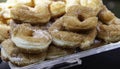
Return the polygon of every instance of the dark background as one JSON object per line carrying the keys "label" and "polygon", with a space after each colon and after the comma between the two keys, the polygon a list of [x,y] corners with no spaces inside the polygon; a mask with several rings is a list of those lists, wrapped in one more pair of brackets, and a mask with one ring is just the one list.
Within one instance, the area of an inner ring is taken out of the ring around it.
{"label": "dark background", "polygon": [[[82,58],[82,65],[78,65],[67,69],[120,69],[120,48],[110,51],[95,55],[84,58]],[[120,0],[103,0],[105,5],[113,12],[114,12],[116,16],[120,18]],[[8,65],[5,63],[3,63],[0,59],[1,64],[0,62],[0,69],[10,69]],[[6,0],[0,0],[0,2],[4,1]],[[59,68],[54,68],[57,69]]]}

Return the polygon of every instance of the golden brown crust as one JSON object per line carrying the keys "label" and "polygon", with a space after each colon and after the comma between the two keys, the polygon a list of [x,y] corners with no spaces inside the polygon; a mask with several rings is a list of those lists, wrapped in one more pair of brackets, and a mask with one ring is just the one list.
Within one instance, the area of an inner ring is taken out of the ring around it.
{"label": "golden brown crust", "polygon": [[75,50],[73,49],[64,49],[54,46],[56,45],[51,45],[48,49],[46,59],[54,59],[60,57],[62,57],[68,55],[73,54]]}
{"label": "golden brown crust", "polygon": [[[46,57],[46,59],[52,59],[65,56],[74,53],[75,49],[78,47],[83,50],[85,50],[93,48],[100,45],[102,45],[105,43],[101,44],[100,41],[96,46],[96,36],[100,39],[107,43],[113,42],[120,41],[120,28],[119,30],[120,24],[120,19],[118,18],[110,11],[103,5],[102,0],[24,0],[26,1],[18,0],[11,0],[13,1],[8,0],[6,5],[8,6],[1,6],[4,4],[0,4],[0,30],[1,30],[0,35],[0,41],[1,41],[8,38],[6,34],[8,33],[6,29],[1,28],[1,25],[6,23],[7,24],[11,18],[18,21],[14,22],[18,24],[11,24],[11,39],[5,40],[2,44],[2,60],[9,61],[13,64],[19,66],[23,66],[31,64],[42,61],[44,61]],[[99,23],[99,26],[98,24],[98,20],[99,20],[103,23]],[[11,10],[11,16],[8,16],[10,12]],[[4,10],[4,11],[1,12],[1,10]],[[6,28],[3,26],[2,26],[2,27]],[[51,43],[52,41],[53,45]],[[21,22],[16,22],[19,21]]]}
{"label": "golden brown crust", "polygon": [[76,6],[70,6],[72,7],[68,8],[68,12],[67,10],[66,15],[71,16],[73,16],[81,18],[84,20],[90,17],[96,17],[97,15],[96,11],[93,10],[93,9],[86,7],[78,5],[74,5]]}
{"label": "golden brown crust", "polygon": [[9,39],[5,41],[2,43],[2,46],[8,56],[10,62],[18,66],[23,66],[28,65],[34,63],[39,62],[44,60],[46,56],[46,52],[37,54],[36,55],[34,54],[24,54],[20,52],[18,47],[16,47],[14,43]]}
{"label": "golden brown crust", "polygon": [[107,6],[104,6],[104,7],[100,13],[99,12],[99,17],[102,22],[106,24],[109,24],[110,21],[115,18],[115,15],[110,11],[105,7]]}
{"label": "golden brown crust", "polygon": [[10,27],[8,25],[4,24],[0,24],[0,42],[4,41],[4,40],[9,38],[10,34],[9,36]]}
{"label": "golden brown crust", "polygon": [[69,16],[64,16],[63,19],[63,27],[66,27],[64,28],[70,31],[76,31],[85,30],[89,30],[95,28],[97,25],[98,20],[97,17],[92,17],[88,18],[83,21],[80,21],[77,17]]}
{"label": "golden brown crust", "polygon": [[[92,29],[95,29],[98,23],[98,18],[96,17],[98,13],[97,11],[97,14],[94,8],[94,10],[91,8],[87,6],[74,5],[76,6],[71,6],[70,9],[67,10],[69,10],[63,18],[63,28],[64,26],[66,30],[74,32],[81,32],[92,31]],[[81,33],[82,37],[84,37],[84,34]],[[95,34],[94,38],[96,36]],[[82,46],[81,47],[82,49]]]}
{"label": "golden brown crust", "polygon": [[113,14],[110,10],[109,11],[105,5],[104,7],[100,13],[99,14],[99,18],[103,23],[108,25],[112,24],[116,24],[116,25],[120,24],[120,19],[116,17],[114,13]]}
{"label": "golden brown crust", "polygon": [[120,40],[119,35],[120,37],[120,32],[119,34],[120,28],[119,30],[120,26],[120,25],[106,25],[101,23],[100,25],[99,23],[98,29],[98,33],[97,38],[98,36],[101,40],[102,39],[108,43],[113,42],[115,42]]}
{"label": "golden brown crust", "polygon": [[[26,41],[38,43],[36,42],[44,42],[42,43],[47,42],[52,39],[49,38],[51,37],[45,38],[45,36],[48,36],[48,34],[44,33],[43,30],[40,29],[36,30],[33,28],[32,27],[30,24],[21,24],[19,25],[15,28],[14,29],[12,33],[13,35],[13,37],[17,37],[17,36],[26,40]],[[37,38],[37,33],[38,34],[40,34],[42,36],[44,36],[42,37],[38,36]],[[36,37],[33,36],[35,36],[36,34]],[[37,32],[38,30],[38,33]],[[35,34],[35,32],[36,32],[36,33]],[[43,33],[40,33],[41,32]]]}
{"label": "golden brown crust", "polygon": [[33,0],[24,0],[26,1],[20,0],[8,0],[5,2],[9,5],[7,6],[14,7],[15,4],[20,4],[18,3],[23,4],[29,6],[34,6]]}
{"label": "golden brown crust", "polygon": [[91,9],[95,12],[93,13],[97,15],[100,11],[101,11],[103,7],[103,3],[102,0],[78,0],[80,1],[80,5]]}
{"label": "golden brown crust", "polygon": [[[62,31],[63,28],[62,23],[63,23],[63,19],[61,18],[57,20],[56,21],[55,23],[52,24],[52,26],[49,28],[49,31],[51,34],[52,35],[53,41],[54,44],[58,46],[60,46],[60,43],[58,43],[56,42],[57,39],[59,41],[60,40],[60,41],[63,41],[63,45],[61,45],[61,47],[65,47],[65,46],[69,47],[71,45],[72,48],[75,48],[76,46],[79,46],[81,42],[82,39],[82,36],[80,34],[74,33],[73,32],[68,32],[68,31]],[[73,45],[69,43],[72,43],[76,45]],[[78,39],[78,38],[80,38]],[[67,42],[68,42],[68,43]],[[64,43],[65,43],[65,44]],[[66,44],[67,43],[67,44]]]}
{"label": "golden brown crust", "polygon": [[16,46],[20,48],[21,51],[25,53],[25,52],[28,53],[37,53],[46,51],[48,47],[52,40],[51,41],[51,36],[47,31],[39,29],[37,29],[33,27],[29,24],[20,24],[15,27],[13,28],[12,26],[11,37],[12,41],[16,44]]}
{"label": "golden brown crust", "polygon": [[94,44],[95,39],[97,35],[97,29],[96,28],[92,29],[89,33],[85,34],[84,34],[83,38],[84,36],[83,42],[82,40],[80,48],[84,50],[86,49],[90,49],[92,44]]}
{"label": "golden brown crust", "polygon": [[[99,12],[103,9],[103,5],[102,0],[90,0],[92,1],[86,0],[73,0],[69,1],[71,0],[66,0],[66,10],[67,14],[69,11],[71,14],[71,11],[76,11],[77,10],[77,13],[81,13],[79,14],[83,16],[81,17],[84,17],[84,19],[95,16],[97,16]],[[77,7],[78,9],[76,9]]]}
{"label": "golden brown crust", "polygon": [[79,0],[65,0],[66,4],[65,10],[67,14],[70,10],[71,9],[73,9],[70,7],[79,6],[80,6],[80,4]]}
{"label": "golden brown crust", "polygon": [[[91,32],[87,33],[86,31],[86,34],[79,33],[75,33],[70,31],[64,31],[63,28],[62,23],[64,23],[62,19],[62,18],[58,20],[49,28],[49,32],[51,33],[53,39],[53,43],[58,46],[61,46],[63,48],[75,48],[79,46],[82,48],[88,47],[92,44],[93,44],[95,38],[97,34],[96,29],[96,27],[92,27],[95,29],[89,31]],[[63,43],[63,46],[62,43],[60,45],[59,41],[62,41]],[[67,43],[68,41],[68,44],[64,44],[66,42]],[[73,46],[72,44],[73,42]]]}
{"label": "golden brown crust", "polygon": [[24,22],[27,22],[33,24],[43,24],[47,23],[50,19],[51,16],[47,5],[42,6],[44,5],[39,5],[35,6],[35,8],[34,9],[30,7],[25,5],[17,4],[15,7],[11,8],[11,16],[13,19],[20,20]]}
{"label": "golden brown crust", "polygon": [[37,54],[45,52],[49,49],[48,48],[40,49],[31,49],[33,48],[29,49],[26,49],[19,46],[20,47],[18,47],[20,52],[27,54]]}
{"label": "golden brown crust", "polygon": [[55,1],[57,2],[52,2],[50,5],[50,10],[52,18],[53,17],[57,17],[62,16],[65,12],[65,3],[61,1]]}
{"label": "golden brown crust", "polygon": [[[75,33],[75,31],[79,31],[79,32],[84,30],[84,32],[91,31],[96,28],[98,21],[97,17],[95,17],[96,16],[95,14],[94,17],[91,17],[94,16],[91,14],[89,18],[88,13],[86,14],[85,12],[85,15],[80,13],[84,10],[80,10],[84,8],[79,6],[79,5],[75,5],[70,7],[72,9],[68,9],[69,11],[63,16],[59,19],[54,22],[49,29],[49,31],[51,34],[53,39],[53,43],[57,46],[61,46],[63,48],[75,48],[79,46],[80,48],[80,45],[82,49],[82,47],[85,47],[84,44],[85,41],[86,43],[88,41],[89,43],[86,44],[90,45],[92,44],[94,39],[95,39],[96,33],[96,32],[93,33],[91,32],[87,34],[79,33]],[[85,16],[87,15],[86,19],[83,20],[85,21],[80,21],[78,17],[81,15],[81,16]],[[87,40],[83,41],[84,40],[86,36],[88,37]],[[89,36],[93,35],[95,36],[91,37],[91,40]],[[81,43],[82,43],[82,46],[81,45]],[[87,8],[86,10],[88,10]],[[82,41],[84,42],[83,43],[82,42]],[[90,14],[90,11],[89,12]],[[90,41],[89,40],[90,39]]]}

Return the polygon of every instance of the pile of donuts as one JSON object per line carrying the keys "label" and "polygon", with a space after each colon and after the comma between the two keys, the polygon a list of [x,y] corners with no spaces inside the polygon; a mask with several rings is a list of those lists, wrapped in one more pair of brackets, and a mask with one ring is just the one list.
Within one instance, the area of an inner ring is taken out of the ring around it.
{"label": "pile of donuts", "polygon": [[0,3],[0,40],[2,48],[1,49],[1,57],[3,61],[11,62],[13,64],[17,66],[24,66],[35,63],[40,62],[51,59],[53,59],[67,55],[69,55],[75,53],[78,48],[82,50],[84,50],[92,48],[95,46],[96,40],[98,40],[107,44],[112,42],[116,42],[120,40],[120,33],[119,35],[120,29],[120,19],[115,16],[110,10],[108,10],[101,0],[7,0],[6,2],[2,3]]}

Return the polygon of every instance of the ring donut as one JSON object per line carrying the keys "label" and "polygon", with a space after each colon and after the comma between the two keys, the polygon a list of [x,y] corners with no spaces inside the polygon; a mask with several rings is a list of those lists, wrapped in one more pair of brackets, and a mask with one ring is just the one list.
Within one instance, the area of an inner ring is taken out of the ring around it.
{"label": "ring donut", "polygon": [[76,16],[64,16],[63,19],[63,27],[66,27],[64,28],[70,31],[75,31],[88,30],[95,28],[97,25],[98,20],[97,17],[92,17],[88,18],[83,21],[80,21],[78,18],[78,16],[74,17]]}
{"label": "ring donut", "polygon": [[120,39],[120,32],[119,34],[120,30],[120,25],[113,25],[115,24],[108,25],[102,24],[100,21],[100,24],[98,26],[98,33],[97,37],[103,40],[107,43],[119,41]]}
{"label": "ring donut", "polygon": [[20,66],[24,66],[38,62],[40,62],[44,61],[44,60],[46,56],[46,52],[41,53],[34,55],[36,54],[25,54],[20,52],[18,47],[9,39],[5,40],[2,44],[2,53],[1,51],[2,55],[1,55],[3,58],[2,57],[3,61],[5,56],[5,60],[6,58],[9,59],[10,62],[15,65]]}
{"label": "ring donut", "polygon": [[[50,28],[49,27],[49,32],[50,32],[53,39],[53,43],[58,46],[68,48],[73,48],[80,47],[83,40],[86,36],[84,37],[85,34],[83,34],[79,33],[75,33],[71,31],[64,31],[64,25],[63,27],[64,19],[62,18],[59,19],[55,21],[55,24],[54,22]],[[95,39],[95,38],[96,35],[96,32],[95,31],[92,33],[86,34],[88,37],[87,39],[89,39],[89,38],[89,34],[92,34],[93,35],[94,33],[95,36],[92,37],[90,37],[91,38],[93,39],[90,41],[90,42]],[[96,28],[95,26],[94,28]],[[84,43],[83,44],[84,46]]]}
{"label": "ring donut", "polygon": [[[83,49],[89,49],[94,42],[95,38],[97,34],[97,30],[96,29],[98,22],[98,18],[96,17],[98,13],[99,13],[102,8],[103,3],[101,1],[93,0],[92,1],[88,3],[88,1],[85,2],[85,0],[84,1],[80,0],[79,4],[76,0],[76,4],[74,1],[74,5],[69,3],[69,0],[68,2],[70,6],[71,4],[71,6],[67,8],[67,12],[65,16],[63,18],[64,23],[63,21],[63,27],[68,30],[71,31],[75,32],[76,31],[90,30],[90,32],[86,34],[82,34],[84,38],[81,43],[81,44],[80,48]],[[90,3],[94,4],[91,6],[90,5],[89,7]],[[83,3],[87,3],[85,4],[83,6]],[[94,6],[97,5],[96,7]],[[97,4],[98,2],[98,6]]]}
{"label": "ring donut", "polygon": [[37,53],[41,52],[46,51],[48,47],[52,40],[51,41],[51,36],[47,31],[39,29],[34,29],[34,27],[33,27],[29,24],[22,24],[18,25],[14,28],[10,27],[13,29],[11,34],[11,38],[12,40],[16,45],[18,47],[23,51],[21,52],[32,53]]}
{"label": "ring donut", "polygon": [[[81,43],[82,37],[83,36],[76,33],[66,31],[62,31],[62,29],[64,29],[62,25],[63,23],[63,19],[61,18],[57,20],[56,19],[55,23],[53,23],[49,29],[49,31],[52,37],[53,41],[54,44],[61,47],[66,47],[75,48],[77,46],[78,47]],[[71,36],[72,36],[72,37],[71,38]]]}
{"label": "ring donut", "polygon": [[[85,47],[83,42],[82,47],[81,44],[84,37],[85,36],[81,33],[75,33],[75,31],[81,31],[85,30],[89,31],[87,30],[92,31],[89,29],[95,29],[97,26],[98,20],[99,19],[95,16],[92,17],[92,15],[88,16],[88,15],[90,12],[89,10],[89,13],[84,15],[85,14],[81,14],[83,7],[81,7],[80,5],[77,5],[69,7],[72,9],[68,9],[69,11],[63,16],[59,19],[55,21],[49,29],[49,31],[51,34],[53,39],[53,43],[58,46],[63,47],[75,48],[79,46],[80,47],[81,45],[81,49],[83,47]],[[87,15],[86,19],[83,20],[85,21],[80,21],[79,16],[79,15],[83,16]],[[92,37],[90,42],[92,45],[94,38],[95,40],[96,33],[95,31],[94,34],[95,35],[93,38]],[[90,32],[89,34],[91,34]],[[86,35],[88,35],[87,33]]]}
{"label": "ring donut", "polygon": [[25,22],[27,22],[33,24],[44,24],[48,22],[50,20],[51,16],[50,12],[48,8],[49,3],[48,3],[45,1],[40,1],[38,2],[37,0],[33,0],[35,1],[35,7],[33,8],[26,5],[20,4],[18,4],[11,8],[11,18],[14,19],[19,20]]}
{"label": "ring donut", "polygon": [[[70,10],[69,8],[69,12],[68,12],[62,17],[63,21],[63,25],[65,28],[66,29],[72,31],[88,30],[89,28],[89,30],[95,28],[96,27],[98,22],[98,18],[97,17],[93,15],[89,15],[89,14],[93,13],[87,10],[89,9],[83,9],[85,8],[78,6],[80,5],[75,5],[77,6],[72,6]],[[85,11],[89,13],[87,13],[83,12]]]}
{"label": "ring donut", "polygon": [[[103,7],[103,3],[99,0],[89,0],[91,1],[87,0],[73,0],[69,1],[71,0],[66,0],[66,13],[74,13],[72,12],[77,11],[73,14],[78,13],[83,17],[81,18],[85,19],[90,17],[94,17],[97,16],[100,11],[101,11]],[[72,1],[72,2],[71,3],[71,1]]]}

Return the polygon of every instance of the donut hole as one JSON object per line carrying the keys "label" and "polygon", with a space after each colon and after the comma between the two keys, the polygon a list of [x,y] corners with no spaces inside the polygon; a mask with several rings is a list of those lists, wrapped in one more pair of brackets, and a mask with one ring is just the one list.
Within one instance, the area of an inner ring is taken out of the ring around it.
{"label": "donut hole", "polygon": [[15,19],[12,20],[17,24],[22,24],[23,22],[19,20]]}
{"label": "donut hole", "polygon": [[84,21],[85,19],[82,15],[78,15],[78,19],[81,21]]}
{"label": "donut hole", "polygon": [[27,35],[31,37],[32,35],[33,37],[33,33]]}
{"label": "donut hole", "polygon": [[11,31],[7,30],[8,38],[10,33],[10,32]]}

